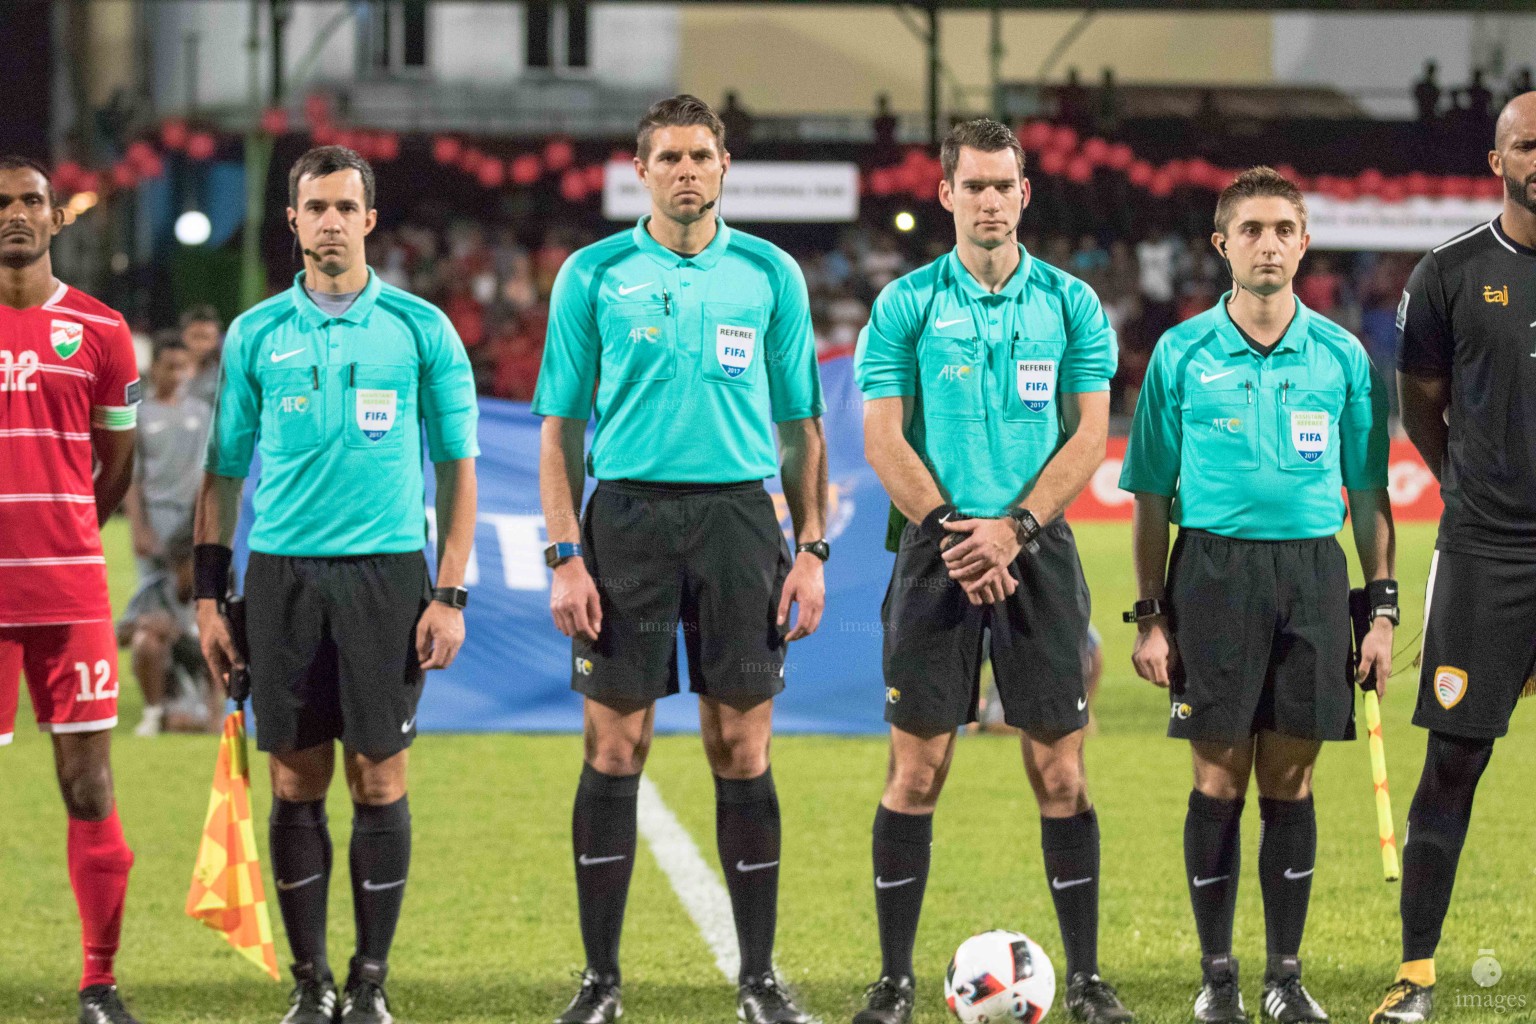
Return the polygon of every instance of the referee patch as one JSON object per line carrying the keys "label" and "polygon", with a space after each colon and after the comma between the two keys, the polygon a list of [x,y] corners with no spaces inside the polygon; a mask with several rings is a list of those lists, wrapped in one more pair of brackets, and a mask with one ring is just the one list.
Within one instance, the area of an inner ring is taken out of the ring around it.
{"label": "referee patch", "polygon": [[1464,670],[1444,665],[1437,667],[1434,678],[1434,691],[1437,701],[1447,710],[1453,708],[1465,695],[1468,685],[1468,675]]}
{"label": "referee patch", "polygon": [[395,421],[397,408],[397,391],[381,389],[357,389],[355,411],[357,426],[370,441],[378,441],[387,434]]}
{"label": "referee patch", "polygon": [[735,378],[744,373],[751,364],[755,348],[757,328],[738,325],[718,324],[717,329],[717,357],[722,369],[728,377]]}
{"label": "referee patch", "polygon": [[1291,428],[1293,444],[1298,454],[1307,462],[1316,462],[1327,449],[1330,420],[1328,412],[1307,410],[1292,410],[1291,415]]}
{"label": "referee patch", "polygon": [[1056,364],[1054,360],[1018,360],[1016,380],[1019,397],[1027,409],[1033,412],[1040,412],[1052,401],[1056,377]]}

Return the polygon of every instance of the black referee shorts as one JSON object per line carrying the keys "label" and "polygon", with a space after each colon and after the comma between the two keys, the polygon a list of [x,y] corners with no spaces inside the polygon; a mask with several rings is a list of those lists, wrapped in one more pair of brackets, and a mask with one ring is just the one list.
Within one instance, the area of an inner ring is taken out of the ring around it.
{"label": "black referee shorts", "polygon": [[415,651],[415,627],[431,595],[424,554],[418,552],[330,558],[304,558],[251,553],[245,579],[252,699],[259,750],[281,754],[341,740],[347,748],[381,760],[408,747],[416,735],[416,710],[425,679]]}
{"label": "black referee shorts", "polygon": [[1040,531],[1038,553],[1022,553],[1012,567],[1019,585],[1014,594],[994,606],[972,606],[958,583],[951,579],[937,546],[909,522],[903,531],[882,611],[886,720],[906,732],[921,736],[936,735],[977,719],[979,672],[988,633],[994,676],[1007,724],[1031,733],[1064,734],[1084,727],[1088,720],[1084,667],[1088,646],[1090,600],[1071,528],[1059,519]]}
{"label": "black referee shorts", "polygon": [[1521,690],[1536,666],[1536,563],[1520,560],[1501,560],[1459,552],[1436,550],[1426,596],[1426,619],[1417,705],[1412,720],[1421,727],[1465,738],[1488,739],[1504,736]]}
{"label": "black referee shorts", "polygon": [[583,523],[583,557],[599,592],[603,617],[598,641],[573,638],[571,688],[603,704],[635,707],[679,691],[676,630],[683,628],[691,691],[746,709],[783,691],[784,635],[777,623],[777,608],[791,560],[772,500],[759,481],[719,485],[660,484],[602,480],[589,500]]}
{"label": "black referee shorts", "polygon": [[1312,741],[1355,738],[1351,626],[1348,607],[1349,580],[1344,553],[1333,537],[1288,541],[1238,540],[1192,529],[1180,529],[1170,560],[1167,594],[1178,657],[1171,675],[1169,737],[1237,745],[1264,729]]}

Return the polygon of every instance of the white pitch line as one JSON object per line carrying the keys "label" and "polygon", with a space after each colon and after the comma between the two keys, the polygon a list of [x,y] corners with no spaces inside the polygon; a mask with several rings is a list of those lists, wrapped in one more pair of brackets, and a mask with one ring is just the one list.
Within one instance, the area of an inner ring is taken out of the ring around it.
{"label": "white pitch line", "polygon": [[638,828],[677,895],[715,957],[717,967],[729,982],[736,983],[740,967],[739,952],[730,899],[724,884],[704,859],[693,839],[662,799],[661,795],[648,776],[642,775],[639,784],[637,811]]}

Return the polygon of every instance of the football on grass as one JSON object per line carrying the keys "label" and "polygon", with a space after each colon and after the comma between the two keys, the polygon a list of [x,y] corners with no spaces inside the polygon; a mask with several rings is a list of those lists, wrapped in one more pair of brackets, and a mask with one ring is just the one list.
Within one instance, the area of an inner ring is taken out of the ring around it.
{"label": "football on grass", "polygon": [[1023,933],[994,929],[966,939],[955,952],[946,973],[945,995],[948,1008],[964,1024],[990,1024],[1015,1021],[1036,1024],[1044,1018],[1053,1002],[1055,990],[1055,972],[1051,961],[1039,945]]}

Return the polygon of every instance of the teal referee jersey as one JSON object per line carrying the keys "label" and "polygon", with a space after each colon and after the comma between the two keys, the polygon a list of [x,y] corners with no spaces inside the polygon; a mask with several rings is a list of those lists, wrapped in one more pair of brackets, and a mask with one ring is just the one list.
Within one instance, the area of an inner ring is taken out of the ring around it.
{"label": "teal referee jersey", "polygon": [[473,377],[464,347],[446,316],[432,304],[384,283],[370,270],[368,284],[344,314],[330,318],[307,296],[301,271],[292,287],[236,317],[225,338],[218,400],[205,468],[219,476],[242,478],[249,473],[254,449],[261,461],[249,548],[267,554],[302,557],[329,557],[418,551],[426,544],[421,435],[424,426],[432,462],[445,462],[478,456],[477,407]]}
{"label": "teal referee jersey", "polygon": [[906,435],[947,498],[968,516],[998,516],[1021,498],[1065,440],[1060,418],[1059,394],[1107,391],[1117,363],[1116,337],[1095,294],[1086,283],[1029,255],[1020,245],[1021,263],[1000,292],[990,293],[970,274],[954,251],[886,286],[875,302],[869,322],[860,335],[855,356],[856,379],[866,399],[913,396],[916,405]]}
{"label": "teal referee jersey", "polygon": [[1341,489],[1385,489],[1389,446],[1387,389],[1355,336],[1296,301],[1296,313],[1281,340],[1264,356],[1244,339],[1226,311],[1227,293],[1215,307],[1167,331],[1154,349],[1134,417],[1119,485],[1128,491],[1173,496],[1172,520],[1179,525],[1245,540],[1298,540],[1332,536],[1344,525],[1345,507]]}
{"label": "teal referee jersey", "polygon": [[532,407],[534,414],[584,420],[596,413],[596,430],[586,468],[596,479],[696,483],[725,483],[764,479],[780,471],[772,424],[820,416],[824,408],[806,287],[797,263],[775,245],[720,223],[710,244],[697,255],[683,256],[662,246],[649,235],[644,217],[632,228],[577,251],[563,264],[554,286],[545,350]]}

